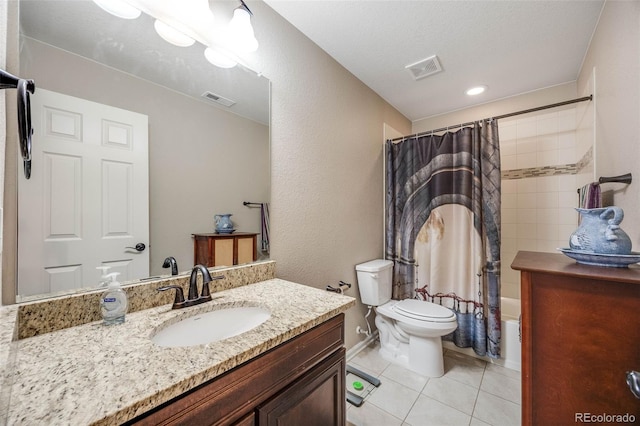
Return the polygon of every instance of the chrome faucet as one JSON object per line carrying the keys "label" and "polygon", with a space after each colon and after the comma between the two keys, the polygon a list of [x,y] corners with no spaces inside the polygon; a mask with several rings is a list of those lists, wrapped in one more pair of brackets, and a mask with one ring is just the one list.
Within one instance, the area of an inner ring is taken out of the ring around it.
{"label": "chrome faucet", "polygon": [[[182,287],[175,285],[171,285],[158,288],[157,291],[165,291],[171,289],[175,289],[176,293],[172,309],[179,309],[200,304],[212,300],[210,293],[209,282],[216,280],[223,279],[224,275],[213,277],[212,278],[207,268],[202,265],[196,265],[192,270],[190,278],[188,298],[185,300]],[[203,282],[201,292],[199,296],[198,295],[197,281],[198,271],[202,272]]]}
{"label": "chrome faucet", "polygon": [[165,259],[162,266],[164,268],[171,268],[171,275],[178,275],[178,269],[176,259],[172,256],[166,258]]}

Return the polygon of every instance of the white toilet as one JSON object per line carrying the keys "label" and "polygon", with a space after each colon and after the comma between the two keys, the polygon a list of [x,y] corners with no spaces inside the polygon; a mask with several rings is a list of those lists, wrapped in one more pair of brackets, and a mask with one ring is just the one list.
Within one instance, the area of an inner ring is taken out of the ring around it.
{"label": "white toilet", "polygon": [[441,337],[454,331],[457,327],[456,315],[452,310],[436,304],[415,299],[391,300],[393,261],[379,259],[356,265],[358,283],[362,304],[375,307],[377,313],[375,323],[380,335],[380,354],[384,359],[429,377],[441,377],[444,373],[443,357]]}

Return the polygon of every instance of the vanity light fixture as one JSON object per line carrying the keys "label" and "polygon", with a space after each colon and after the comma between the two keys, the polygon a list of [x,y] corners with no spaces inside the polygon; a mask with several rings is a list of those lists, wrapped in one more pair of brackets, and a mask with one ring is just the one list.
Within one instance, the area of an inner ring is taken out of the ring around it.
{"label": "vanity light fixture", "polygon": [[229,40],[231,47],[240,52],[244,53],[255,52],[258,47],[258,43],[255,37],[253,28],[251,24],[251,19],[252,13],[243,0],[240,0],[241,5],[234,10],[232,19],[229,23],[227,28]]}
{"label": "vanity light fixture", "polygon": [[141,10],[140,10],[123,0],[93,0],[99,7],[113,15],[125,19],[134,19],[138,18],[141,14]]}
{"label": "vanity light fixture", "polygon": [[140,16],[141,10],[155,19],[154,27],[157,33],[166,41],[177,46],[186,47],[193,45],[197,41],[203,44],[206,48],[204,53],[207,60],[214,65],[224,68],[234,67],[240,59],[237,55],[255,52],[258,48],[258,44],[251,22],[252,13],[243,0],[239,0],[240,4],[233,12],[233,16],[227,25],[215,25],[214,18],[208,0],[192,0],[186,2],[147,0],[93,0],[96,4],[109,13],[122,18],[133,19]]}
{"label": "vanity light fixture", "polygon": [[480,86],[472,87],[465,92],[467,95],[472,96],[478,95],[484,92],[487,88],[487,86],[482,85]]}
{"label": "vanity light fixture", "polygon": [[156,19],[154,23],[154,27],[157,33],[166,41],[177,46],[183,47],[187,47],[192,45],[196,42],[194,39],[175,29],[171,26],[158,19]]}
{"label": "vanity light fixture", "polygon": [[221,68],[234,68],[238,63],[231,59],[226,55],[217,49],[209,47],[206,47],[204,54],[206,59],[212,64]]}

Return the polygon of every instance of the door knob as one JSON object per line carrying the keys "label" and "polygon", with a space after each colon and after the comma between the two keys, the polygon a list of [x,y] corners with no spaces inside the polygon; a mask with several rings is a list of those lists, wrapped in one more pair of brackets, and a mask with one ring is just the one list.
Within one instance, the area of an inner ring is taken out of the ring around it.
{"label": "door knob", "polygon": [[133,249],[139,252],[140,252],[144,251],[146,247],[144,243],[139,243],[134,246],[136,247],[124,247],[128,249]]}
{"label": "door knob", "polygon": [[640,399],[640,373],[636,371],[631,371],[626,373],[626,381],[631,391],[636,398]]}

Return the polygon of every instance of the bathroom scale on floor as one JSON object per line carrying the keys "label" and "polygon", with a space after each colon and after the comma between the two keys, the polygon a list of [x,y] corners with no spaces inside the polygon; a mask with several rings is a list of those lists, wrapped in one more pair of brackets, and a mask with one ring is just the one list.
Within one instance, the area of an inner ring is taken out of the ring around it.
{"label": "bathroom scale on floor", "polygon": [[347,388],[346,393],[346,398],[348,402],[357,407],[360,407],[363,403],[366,396],[372,391],[374,387],[378,387],[381,383],[380,380],[360,370],[349,365],[346,366],[346,384]]}

